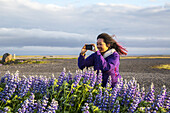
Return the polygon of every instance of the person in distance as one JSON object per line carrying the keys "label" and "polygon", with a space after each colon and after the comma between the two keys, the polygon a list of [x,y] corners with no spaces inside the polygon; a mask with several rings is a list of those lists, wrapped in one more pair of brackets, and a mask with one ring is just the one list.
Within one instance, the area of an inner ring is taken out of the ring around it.
{"label": "person in distance", "polygon": [[[111,76],[111,84],[112,88],[115,87],[116,84],[118,80],[118,77],[120,80],[121,76],[119,73],[120,55],[127,55],[127,50],[123,47],[115,40],[109,34],[105,33],[102,33],[97,36],[97,47],[96,44],[91,44],[89,45],[85,44],[81,50],[81,52],[78,58],[78,67],[83,70],[86,66],[87,68],[93,66],[95,71],[96,69],[98,74],[99,70],[103,71],[102,72],[102,86],[105,87],[107,87],[106,86],[109,76]],[[86,58],[85,59],[85,54],[87,51],[88,50],[95,52],[93,53]]]}

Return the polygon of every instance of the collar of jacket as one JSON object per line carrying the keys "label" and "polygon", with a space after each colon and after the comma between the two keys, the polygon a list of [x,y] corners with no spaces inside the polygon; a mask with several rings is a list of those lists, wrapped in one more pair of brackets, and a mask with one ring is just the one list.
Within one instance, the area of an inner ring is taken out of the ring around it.
{"label": "collar of jacket", "polygon": [[103,57],[105,58],[112,54],[116,51],[115,49],[111,49],[109,50],[105,53],[104,53]]}

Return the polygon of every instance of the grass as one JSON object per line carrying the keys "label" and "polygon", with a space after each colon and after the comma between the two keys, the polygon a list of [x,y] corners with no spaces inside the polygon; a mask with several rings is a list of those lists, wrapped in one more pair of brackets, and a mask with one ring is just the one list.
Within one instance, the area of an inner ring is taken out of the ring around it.
{"label": "grass", "polygon": [[120,59],[169,59],[170,57],[170,56],[165,57],[163,56],[123,56],[125,57],[120,57]]}
{"label": "grass", "polygon": [[152,68],[165,69],[166,69],[170,70],[170,64],[161,64],[163,65],[153,66]]}
{"label": "grass", "polygon": [[[43,64],[51,62],[49,61],[35,60],[30,59],[24,60],[19,59],[15,60],[12,60],[6,63],[5,64],[5,65],[14,64]],[[2,61],[0,59],[0,64],[2,64]]]}

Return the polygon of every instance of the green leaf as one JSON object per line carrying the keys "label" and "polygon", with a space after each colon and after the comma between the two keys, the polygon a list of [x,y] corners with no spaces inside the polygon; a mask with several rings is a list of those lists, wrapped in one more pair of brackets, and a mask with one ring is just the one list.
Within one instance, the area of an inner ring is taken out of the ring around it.
{"label": "green leaf", "polygon": [[68,103],[64,103],[65,106],[72,106]]}
{"label": "green leaf", "polygon": [[61,101],[65,100],[65,98],[61,97],[60,100]]}

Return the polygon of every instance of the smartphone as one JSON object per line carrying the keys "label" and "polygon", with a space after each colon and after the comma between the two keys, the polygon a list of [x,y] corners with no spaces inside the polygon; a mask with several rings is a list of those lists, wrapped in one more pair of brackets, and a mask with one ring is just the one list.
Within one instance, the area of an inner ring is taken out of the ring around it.
{"label": "smartphone", "polygon": [[91,45],[86,45],[86,50],[93,50],[93,46]]}

